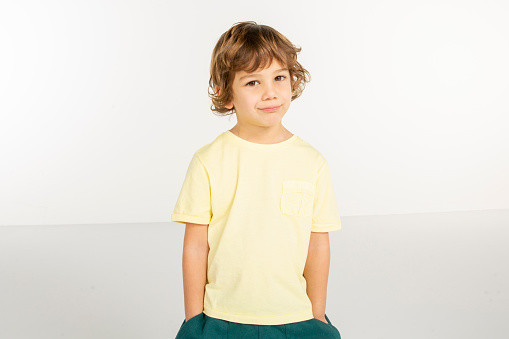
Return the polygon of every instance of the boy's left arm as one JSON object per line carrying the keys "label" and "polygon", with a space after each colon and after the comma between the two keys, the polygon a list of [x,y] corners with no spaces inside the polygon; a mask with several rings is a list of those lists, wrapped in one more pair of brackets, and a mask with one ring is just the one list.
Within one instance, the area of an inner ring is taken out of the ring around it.
{"label": "boy's left arm", "polygon": [[304,270],[304,276],[306,280],[307,288],[307,294],[312,304],[312,310],[314,318],[316,318],[326,323],[325,314],[327,287],[330,263],[329,232],[311,232],[308,254]]}

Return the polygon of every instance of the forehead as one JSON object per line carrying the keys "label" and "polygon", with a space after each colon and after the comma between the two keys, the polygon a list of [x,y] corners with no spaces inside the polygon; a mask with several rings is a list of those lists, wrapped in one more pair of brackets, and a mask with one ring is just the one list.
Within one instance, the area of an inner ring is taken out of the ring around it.
{"label": "forehead", "polygon": [[274,59],[269,66],[265,67],[260,67],[257,69],[251,72],[252,71],[241,70],[236,72],[235,75],[235,79],[239,79],[246,76],[266,73],[271,74],[275,72],[283,70],[287,70],[287,68],[282,65],[278,60]]}

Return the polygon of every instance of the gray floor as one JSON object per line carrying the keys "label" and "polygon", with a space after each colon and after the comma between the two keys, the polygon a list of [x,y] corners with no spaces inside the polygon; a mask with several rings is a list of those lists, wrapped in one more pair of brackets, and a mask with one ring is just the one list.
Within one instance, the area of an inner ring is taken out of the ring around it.
{"label": "gray floor", "polygon": [[[343,230],[331,233],[331,269],[329,279],[327,314],[331,321],[341,332],[343,339],[365,339],[476,338],[507,339],[509,330],[506,319],[509,312],[509,272],[508,268],[509,210],[482,211],[357,217],[342,217]],[[181,269],[181,256],[184,225],[175,223],[150,224],[67,225],[61,226],[0,226],[0,338],[19,339],[67,338],[78,339],[173,338],[184,318]]]}

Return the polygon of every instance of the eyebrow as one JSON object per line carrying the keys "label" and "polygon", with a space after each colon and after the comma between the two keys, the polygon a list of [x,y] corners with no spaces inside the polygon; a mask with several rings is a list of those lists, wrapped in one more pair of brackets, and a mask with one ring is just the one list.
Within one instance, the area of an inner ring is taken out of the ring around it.
{"label": "eyebrow", "polygon": [[[240,78],[239,77],[239,81],[241,81],[246,78],[258,76],[261,74],[258,73],[251,73],[249,74],[244,76]],[[289,69],[285,68],[281,68],[283,69],[279,69],[273,72],[275,73],[273,74],[278,73],[282,71],[286,71]]]}

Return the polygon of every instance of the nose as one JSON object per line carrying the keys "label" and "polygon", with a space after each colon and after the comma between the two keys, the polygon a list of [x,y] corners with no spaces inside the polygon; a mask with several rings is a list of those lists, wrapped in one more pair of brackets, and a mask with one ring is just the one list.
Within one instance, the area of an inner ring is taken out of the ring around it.
{"label": "nose", "polygon": [[271,100],[276,98],[277,96],[275,87],[273,83],[272,82],[268,82],[264,87],[263,96],[263,100]]}

